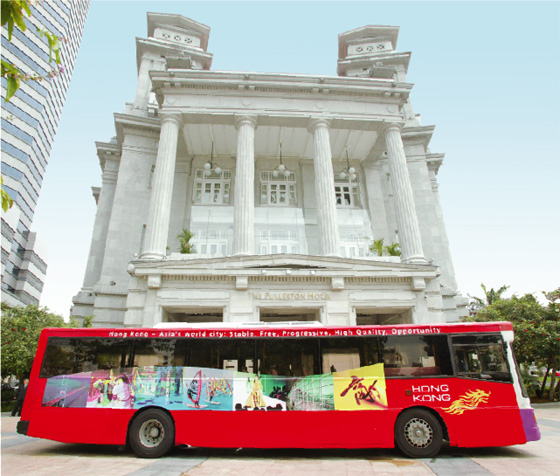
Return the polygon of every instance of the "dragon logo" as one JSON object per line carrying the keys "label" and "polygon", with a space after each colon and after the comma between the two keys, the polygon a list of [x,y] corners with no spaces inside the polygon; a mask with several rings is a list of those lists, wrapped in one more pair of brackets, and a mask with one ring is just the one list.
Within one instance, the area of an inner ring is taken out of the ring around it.
{"label": "dragon logo", "polygon": [[485,392],[482,390],[478,389],[474,391],[468,391],[457,400],[454,401],[450,406],[446,408],[441,409],[450,414],[457,415],[462,415],[465,410],[472,410],[478,407],[482,403],[487,403],[491,392]]}

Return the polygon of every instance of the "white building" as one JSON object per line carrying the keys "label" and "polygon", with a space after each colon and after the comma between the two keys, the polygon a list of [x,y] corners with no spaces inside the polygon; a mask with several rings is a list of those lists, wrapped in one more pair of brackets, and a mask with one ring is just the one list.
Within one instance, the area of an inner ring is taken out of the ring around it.
{"label": "white building", "polygon": [[[453,321],[463,314],[466,300],[458,294],[439,198],[436,176],[444,155],[431,153],[428,145],[435,127],[421,125],[410,103],[411,84],[405,81],[411,53],[396,52],[398,27],[366,26],[339,35],[338,77],[309,75],[210,71],[212,56],[207,50],[209,27],[178,15],[148,14],[148,39],[137,39],[138,85],[135,100],[115,115],[116,139],[96,144],[103,174],[102,187],[95,190],[98,209],[83,288],[74,299],[73,316],[95,315],[95,325],[151,326],[160,322],[243,322],[295,320],[321,321],[326,324],[423,323]],[[369,249],[372,240],[383,238],[386,245],[399,242],[403,251],[401,257],[377,257]],[[194,233],[195,254],[180,254],[178,236],[184,228]]]}
{"label": "white building", "polygon": [[[24,16],[27,27],[26,31],[22,31],[15,25],[11,41],[9,42],[7,29],[2,27],[2,59],[12,63],[24,73],[47,77],[54,69],[58,75],[42,81],[21,81],[19,89],[9,102],[2,101],[2,138],[1,142],[3,189],[14,199],[14,206],[1,218],[1,270],[2,300],[12,305],[39,304],[47,268],[47,253],[36,233],[31,231],[34,213],[39,197],[50,154],[78,52],[89,6],[89,0],[78,1],[68,0],[49,0],[41,2],[30,2],[31,17]],[[38,28],[47,30],[61,39],[61,70],[54,62],[49,62],[49,50],[45,37],[39,36]],[[6,78],[1,78],[2,98],[6,92]]]}

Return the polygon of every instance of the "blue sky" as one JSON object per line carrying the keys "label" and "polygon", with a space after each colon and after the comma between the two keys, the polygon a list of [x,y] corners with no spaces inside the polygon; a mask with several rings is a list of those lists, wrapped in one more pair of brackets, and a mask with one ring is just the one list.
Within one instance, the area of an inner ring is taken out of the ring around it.
{"label": "blue sky", "polygon": [[407,81],[415,84],[411,97],[415,112],[421,114],[423,125],[436,125],[430,151],[447,154],[439,173],[440,193],[459,289],[463,294],[481,295],[480,282],[492,287],[510,284],[510,294],[536,293],[560,286],[560,59],[560,2],[267,2],[122,2],[92,0],[79,55],[51,156],[33,226],[50,250],[48,275],[41,304],[58,313],[68,315],[72,298],[82,286],[95,215],[91,186],[101,186],[101,176],[94,141],[107,141],[115,135],[113,115],[134,99],[136,87],[135,37],[147,37],[146,11],[181,14],[211,27],[208,51],[214,54],[212,69],[336,75],[337,34],[368,24],[401,26],[397,50],[413,52]]}

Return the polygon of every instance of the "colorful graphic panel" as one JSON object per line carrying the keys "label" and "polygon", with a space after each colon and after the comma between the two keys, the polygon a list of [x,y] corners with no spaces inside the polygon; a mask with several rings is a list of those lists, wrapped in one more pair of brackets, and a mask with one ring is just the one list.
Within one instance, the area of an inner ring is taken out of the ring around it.
{"label": "colorful graphic panel", "polygon": [[304,377],[295,382],[291,389],[288,400],[288,406],[289,410],[317,411],[326,410],[335,410],[334,397],[333,373],[328,374],[316,375]]}
{"label": "colorful graphic panel", "polygon": [[387,405],[386,384],[383,364],[376,364],[362,368],[333,373],[334,387],[334,402],[336,410],[382,410],[387,409]]}
{"label": "colorful graphic panel", "polygon": [[78,374],[58,376],[49,378],[43,395],[42,406],[69,407],[81,408],[85,407],[88,399],[88,391],[90,387],[91,376],[91,372],[87,372]]}
{"label": "colorful graphic panel", "polygon": [[233,372],[228,370],[214,369],[191,367],[185,367],[183,385],[184,392],[183,399],[184,409],[201,410],[218,410],[227,411],[233,409]]}
{"label": "colorful graphic panel", "polygon": [[86,406],[89,408],[131,408],[134,400],[134,375],[137,369],[130,368],[124,369],[97,370],[91,373],[88,397]]}
{"label": "colorful graphic panel", "polygon": [[234,406],[235,410],[258,410],[279,411],[286,410],[286,402],[283,400],[284,394],[287,390],[281,390],[287,388],[287,378],[283,378],[278,376],[264,375],[259,375],[248,373],[237,372],[234,382]]}
{"label": "colorful graphic panel", "polygon": [[148,406],[157,406],[172,410],[252,411],[256,410],[275,411],[297,410],[302,411],[347,410],[381,410],[387,408],[386,386],[382,363],[371,366],[340,372],[300,377],[290,377],[274,375],[262,375],[228,370],[193,367],[160,367],[152,366],[98,370],[86,373],[53,377],[48,379],[43,399],[43,406],[138,409]]}

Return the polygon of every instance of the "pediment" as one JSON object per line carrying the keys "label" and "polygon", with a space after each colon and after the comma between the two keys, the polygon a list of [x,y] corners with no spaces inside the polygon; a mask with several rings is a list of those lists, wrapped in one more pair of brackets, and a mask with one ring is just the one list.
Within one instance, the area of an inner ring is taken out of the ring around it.
{"label": "pediment", "polygon": [[282,254],[241,256],[210,258],[201,258],[196,255],[182,255],[178,253],[174,253],[160,261],[146,260],[138,260],[131,262],[135,275],[151,274],[206,275],[259,275],[265,273],[269,275],[283,275],[289,271],[294,276],[302,274],[306,275],[351,277],[386,276],[420,276],[428,278],[436,277],[437,267],[430,265],[419,265],[397,262],[395,258],[390,257],[359,259],[319,256]]}

